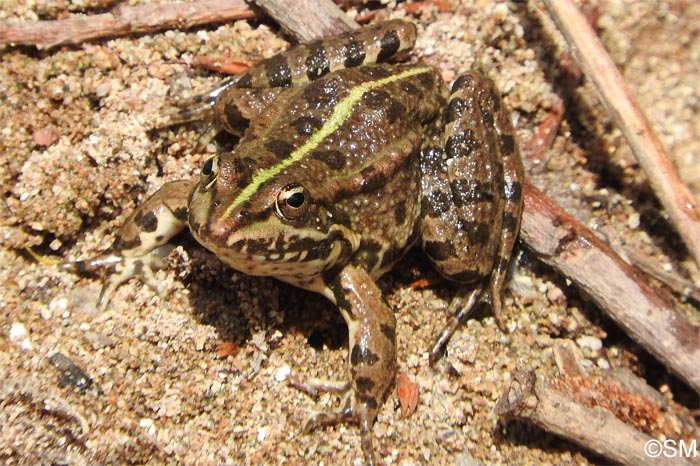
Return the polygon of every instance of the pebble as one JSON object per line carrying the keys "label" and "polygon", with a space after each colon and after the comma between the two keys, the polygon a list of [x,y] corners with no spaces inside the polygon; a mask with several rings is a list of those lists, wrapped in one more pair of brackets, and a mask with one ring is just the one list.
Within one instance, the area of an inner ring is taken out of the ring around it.
{"label": "pebble", "polygon": [[600,338],[592,336],[585,335],[580,337],[576,340],[579,347],[583,348],[587,348],[594,351],[599,351],[602,347],[602,342]]}
{"label": "pebble", "polygon": [[28,336],[26,328],[22,323],[15,322],[11,324],[9,336],[10,340],[16,343],[18,343],[21,348],[25,350],[30,350],[33,346]]}
{"label": "pebble", "polygon": [[285,364],[285,365],[281,367],[276,371],[275,378],[276,381],[281,382],[287,379],[291,373],[291,369],[289,365]]}

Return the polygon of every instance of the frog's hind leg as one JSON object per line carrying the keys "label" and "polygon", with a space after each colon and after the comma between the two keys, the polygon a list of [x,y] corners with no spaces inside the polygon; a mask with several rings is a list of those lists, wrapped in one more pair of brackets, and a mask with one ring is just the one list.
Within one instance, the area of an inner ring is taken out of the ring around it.
{"label": "frog's hind leg", "polygon": [[501,326],[501,305],[500,294],[510,256],[517,234],[522,206],[521,180],[522,166],[515,142],[508,112],[504,107],[492,81],[476,71],[461,76],[454,84],[444,116],[444,134],[434,137],[421,153],[423,223],[421,232],[423,248],[437,270],[445,277],[456,282],[477,284],[468,294],[457,297],[449,307],[453,314],[433,350],[431,357],[432,362],[459,325],[480,302],[490,302],[495,316]]}

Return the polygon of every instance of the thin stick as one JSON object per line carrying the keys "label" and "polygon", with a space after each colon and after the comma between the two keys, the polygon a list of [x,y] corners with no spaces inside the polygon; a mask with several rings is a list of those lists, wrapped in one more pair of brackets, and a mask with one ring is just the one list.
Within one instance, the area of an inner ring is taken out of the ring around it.
{"label": "thin stick", "polygon": [[700,391],[700,331],[690,323],[683,313],[673,307],[674,298],[661,289],[657,289],[650,284],[646,277],[624,261],[607,245],[533,186],[525,183],[525,205],[520,237],[538,256],[540,260],[551,265],[572,281],[594,301],[597,306],[617,323],[627,334],[679,376],[695,390]]}
{"label": "thin stick", "polygon": [[0,44],[25,45],[34,45],[40,48],[48,48],[68,44],[77,44],[97,38],[118,36],[136,33],[145,33],[174,28],[184,29],[203,24],[253,18],[258,14],[242,0],[204,0],[188,3],[166,4],[147,4],[135,6],[118,6],[109,13],[51,21],[40,21],[25,23],[10,20],[0,22]]}
{"label": "thin stick", "polygon": [[[644,449],[654,439],[620,420],[613,413],[601,408],[588,406],[560,391],[552,389],[544,382],[535,378],[534,374],[526,371],[517,371],[514,375],[512,384],[497,403],[496,412],[500,415],[529,422],[547,431],[568,439],[587,449],[602,455],[616,463],[645,466],[681,466],[694,464],[681,458],[674,458],[654,455],[662,451]],[[662,447],[660,443],[652,445]]]}
{"label": "thin stick", "polygon": [[588,79],[593,83],[628,141],[636,157],[646,174],[652,188],[669,215],[695,261],[700,267],[700,208],[697,201],[681,180],[657,136],[639,107],[612,60],[606,52],[592,28],[577,7],[569,0],[542,0],[568,42],[573,53]]}

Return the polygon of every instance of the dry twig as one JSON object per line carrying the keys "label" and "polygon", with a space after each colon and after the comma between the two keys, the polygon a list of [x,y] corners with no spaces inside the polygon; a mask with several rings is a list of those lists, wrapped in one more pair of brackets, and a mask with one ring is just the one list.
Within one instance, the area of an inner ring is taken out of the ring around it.
{"label": "dry twig", "polygon": [[559,390],[554,389],[530,372],[519,370],[514,375],[512,384],[497,403],[496,411],[499,415],[527,421],[547,431],[568,439],[617,463],[646,466],[681,466],[694,464],[681,458],[653,457],[646,453],[645,445],[653,439],[617,418],[614,414],[603,408],[590,406]]}
{"label": "dry twig", "polygon": [[302,42],[306,42],[316,39],[345,32],[360,27],[330,0],[301,0],[291,3],[287,0],[256,0],[255,3],[281,25],[283,29]]}
{"label": "dry twig", "polygon": [[584,16],[570,0],[543,0],[558,27],[569,43],[573,53],[588,79],[593,83],[628,141],[636,157],[646,174],[651,186],[679,232],[696,264],[700,265],[700,208],[697,201],[681,180],[663,148],[662,144],[639,107],[612,60],[606,52],[595,33]]}
{"label": "dry twig", "polygon": [[700,391],[700,331],[691,325],[685,316],[673,307],[674,298],[664,291],[651,286],[646,277],[634,268],[623,261],[613,250],[551,200],[531,185],[525,184],[525,205],[520,238],[536,253],[542,261],[551,265],[572,281],[593,300],[598,307],[610,317],[631,337],[696,390]]}
{"label": "dry twig", "polygon": [[217,22],[225,22],[238,19],[249,19],[256,16],[256,12],[248,6],[244,0],[202,0],[189,3],[165,4],[148,4],[133,6],[118,6],[109,13],[51,21],[39,21],[28,23],[9,21],[0,22],[0,44],[27,45],[34,45],[40,48],[49,48],[61,45],[76,44],[102,37],[111,37],[139,33],[145,33],[174,28],[184,29],[199,25]]}

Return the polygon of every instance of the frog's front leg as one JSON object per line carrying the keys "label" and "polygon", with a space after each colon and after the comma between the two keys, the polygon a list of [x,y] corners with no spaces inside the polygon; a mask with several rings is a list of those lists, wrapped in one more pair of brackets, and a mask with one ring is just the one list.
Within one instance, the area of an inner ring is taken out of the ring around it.
{"label": "frog's front leg", "polygon": [[350,421],[358,423],[360,427],[362,448],[368,463],[373,464],[375,456],[371,430],[379,409],[387,396],[395,377],[396,365],[396,320],[393,312],[384,301],[381,291],[364,269],[353,265],[348,265],[329,281],[325,294],[336,303],[348,326],[349,334],[349,350],[348,361],[349,379],[344,382],[332,382],[312,379],[302,388],[334,392],[342,395],[342,403],[339,411],[315,413],[307,423],[306,428],[310,430],[322,425],[334,424],[339,422]]}
{"label": "frog's front leg", "polygon": [[193,186],[191,181],[174,181],[166,184],[136,209],[120,229],[112,245],[100,255],[90,259],[63,264],[63,268],[75,272],[106,272],[107,276],[98,300],[98,308],[103,309],[114,291],[120,284],[132,277],[138,277],[161,294],[163,293],[152,272],[162,266],[162,257],[170,250],[164,251],[162,246],[187,225],[187,210],[188,198]]}

